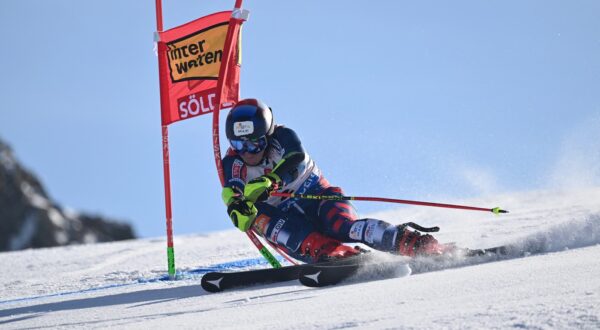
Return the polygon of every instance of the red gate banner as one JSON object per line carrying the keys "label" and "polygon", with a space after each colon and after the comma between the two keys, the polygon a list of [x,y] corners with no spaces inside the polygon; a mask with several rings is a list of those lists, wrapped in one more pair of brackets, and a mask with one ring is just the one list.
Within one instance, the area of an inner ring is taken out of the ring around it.
{"label": "red gate banner", "polygon": [[[206,16],[163,32],[158,32],[158,40],[159,71],[161,90],[162,125],[168,125],[172,123],[212,112],[217,106],[217,86],[221,64],[225,57],[224,49],[232,11],[225,11]],[[231,40],[233,46],[229,63],[231,67],[224,82],[226,92],[222,96],[221,103],[237,103],[239,96],[239,72],[241,49],[241,44],[239,40],[239,29],[235,29],[236,34]]]}

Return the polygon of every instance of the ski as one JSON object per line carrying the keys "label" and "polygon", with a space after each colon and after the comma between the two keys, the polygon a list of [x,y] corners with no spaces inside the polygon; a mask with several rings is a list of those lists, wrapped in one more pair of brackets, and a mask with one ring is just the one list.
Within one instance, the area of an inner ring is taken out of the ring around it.
{"label": "ski", "polygon": [[209,292],[218,292],[236,287],[241,287],[260,284],[267,284],[279,282],[283,282],[297,279],[299,274],[300,270],[304,265],[294,265],[278,268],[270,268],[232,272],[210,272],[204,275],[201,280],[201,285],[203,289]]}
{"label": "ski", "polygon": [[301,271],[298,278],[301,284],[311,287],[322,287],[336,284],[354,275],[358,271],[361,266],[360,262],[351,264],[341,265],[320,265],[316,264],[304,267]]}
{"label": "ski", "polygon": [[[204,275],[201,280],[201,287],[208,292],[220,292],[228,289],[298,280],[305,286],[314,287],[320,287],[334,285],[352,277],[355,275],[362,280],[387,278],[410,274],[410,267],[411,261],[400,260],[377,262],[371,258],[371,254],[367,253],[356,256],[313,264],[304,264],[281,267],[228,272],[210,272]],[[467,249],[455,248],[449,255],[457,252],[466,257],[477,257],[489,255],[506,255],[517,251],[510,246],[498,246],[493,248],[479,249]],[[434,257],[428,261],[436,264]],[[438,257],[443,258],[444,254]]]}
{"label": "ski", "polygon": [[[228,289],[263,284],[261,285],[289,281],[298,279],[302,270],[306,267],[317,264],[301,264],[276,268],[270,268],[241,271],[227,272],[211,272],[204,274],[201,280],[201,285],[203,289],[209,292],[220,292]],[[362,258],[362,254],[354,257],[339,259],[318,263],[320,265],[339,265],[351,263],[356,263],[357,259]]]}
{"label": "ski", "polygon": [[361,281],[398,277],[410,275],[411,271],[408,262],[403,258],[398,260],[378,261],[372,260],[361,260],[352,263],[332,265],[324,265],[318,264],[308,265],[300,270],[299,280],[301,284],[310,287],[321,287],[334,285],[351,278]]}
{"label": "ski", "polygon": [[[382,279],[409,275],[412,271],[410,266],[413,261],[400,260],[380,262],[370,262],[367,260],[359,260],[356,262],[336,265],[318,264],[306,265],[300,270],[299,277],[299,281],[304,285],[310,287],[321,287],[334,285],[354,277],[360,281],[376,279]],[[458,248],[450,246],[453,251],[449,250],[447,255],[434,256],[429,260],[435,263],[438,258],[450,257],[457,252],[465,257],[476,257],[490,255],[508,255],[512,250],[510,246],[500,246],[482,249],[470,249]]]}

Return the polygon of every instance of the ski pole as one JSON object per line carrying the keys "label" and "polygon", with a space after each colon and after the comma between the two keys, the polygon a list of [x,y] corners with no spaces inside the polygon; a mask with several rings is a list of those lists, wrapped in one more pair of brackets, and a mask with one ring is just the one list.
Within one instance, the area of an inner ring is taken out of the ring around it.
{"label": "ski pole", "polygon": [[491,208],[487,208],[468,206],[451,204],[447,204],[430,202],[407,200],[386,198],[374,197],[343,196],[337,195],[322,195],[300,194],[276,192],[271,192],[269,196],[292,198],[324,200],[342,200],[365,201],[373,201],[393,203],[416,205],[424,206],[437,207],[460,209],[467,210],[491,212],[495,214],[506,213],[510,213],[506,210],[500,209],[499,207]]}

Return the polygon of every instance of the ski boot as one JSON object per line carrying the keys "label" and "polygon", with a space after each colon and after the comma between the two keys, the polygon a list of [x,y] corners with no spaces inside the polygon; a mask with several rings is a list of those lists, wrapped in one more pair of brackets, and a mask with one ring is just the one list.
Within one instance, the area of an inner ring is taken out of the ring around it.
{"label": "ski boot", "polygon": [[300,251],[301,254],[307,257],[313,262],[320,262],[351,257],[362,253],[361,249],[356,247],[352,247],[342,244],[342,242],[326,236],[318,232],[313,232],[307,236],[301,244]]}
{"label": "ski boot", "polygon": [[[438,256],[448,252],[449,249],[453,249],[453,245],[448,245],[440,244],[432,235],[428,234],[424,235],[417,231],[428,232],[435,232],[439,231],[439,227],[426,228],[410,222],[397,226],[398,232],[395,243],[396,253],[405,256],[413,257],[418,256]],[[411,227],[415,229],[415,231],[410,230],[405,227]]]}

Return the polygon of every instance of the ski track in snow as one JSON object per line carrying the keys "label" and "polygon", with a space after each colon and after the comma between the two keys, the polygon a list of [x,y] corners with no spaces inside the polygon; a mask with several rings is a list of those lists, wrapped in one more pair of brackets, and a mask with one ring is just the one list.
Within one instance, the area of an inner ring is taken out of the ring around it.
{"label": "ski track in snow", "polygon": [[[447,259],[442,262],[420,257],[409,261],[410,268],[399,269],[392,277],[362,273],[341,285],[325,289],[309,289],[292,282],[254,287],[217,294],[206,294],[199,286],[200,277],[208,271],[268,267],[248,242],[235,230],[204,235],[177,236],[175,242],[179,281],[168,281],[165,271],[164,239],[149,239],[79,246],[0,253],[0,261],[12,271],[0,273],[2,288],[0,292],[0,328],[82,327],[93,328],[107,326],[145,328],[182,326],[188,328],[234,327],[244,324],[251,328],[336,328],[359,327],[429,328],[434,327],[459,328],[600,328],[600,275],[600,262],[597,257],[600,245],[600,187],[570,192],[525,192],[466,201],[462,204],[491,205],[497,203],[512,211],[509,215],[495,216],[420,208],[403,208],[372,215],[396,223],[413,221],[426,225],[438,224],[443,229],[436,237],[443,242],[455,241],[458,246],[481,248],[508,244],[512,247],[510,255]],[[333,308],[335,316],[319,321],[319,316],[327,318],[326,308]],[[391,258],[388,254],[373,252],[382,262]],[[255,320],[267,308],[271,316]],[[419,308],[427,309],[427,315],[417,316]],[[294,316],[283,321],[283,315]]]}

